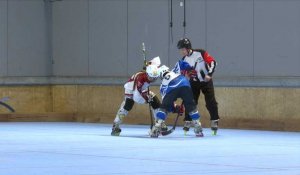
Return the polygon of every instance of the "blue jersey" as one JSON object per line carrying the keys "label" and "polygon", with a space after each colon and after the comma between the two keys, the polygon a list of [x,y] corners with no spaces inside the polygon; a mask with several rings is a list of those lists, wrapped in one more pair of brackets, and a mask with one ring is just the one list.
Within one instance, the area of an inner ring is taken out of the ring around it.
{"label": "blue jersey", "polygon": [[190,83],[189,82],[183,75],[177,74],[173,72],[168,72],[164,77],[164,78],[160,87],[160,93],[163,99],[165,95],[172,91],[174,89],[185,86],[190,87]]}
{"label": "blue jersey", "polygon": [[183,70],[188,71],[193,69],[193,67],[187,62],[183,60],[179,60],[176,64],[173,70],[171,70],[177,74],[181,74],[182,69]]}

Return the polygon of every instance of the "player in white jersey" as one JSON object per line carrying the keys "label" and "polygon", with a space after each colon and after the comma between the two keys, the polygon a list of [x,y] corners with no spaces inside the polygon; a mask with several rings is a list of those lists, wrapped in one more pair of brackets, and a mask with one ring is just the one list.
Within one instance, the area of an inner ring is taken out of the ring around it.
{"label": "player in white jersey", "polygon": [[158,111],[156,115],[157,120],[154,126],[151,131],[150,136],[153,137],[158,137],[161,131],[162,126],[167,116],[168,112],[174,111],[174,102],[179,98],[181,98],[186,111],[192,119],[192,122],[194,126],[194,131],[196,136],[201,137],[203,136],[202,129],[200,121],[200,116],[195,103],[189,81],[183,75],[177,74],[172,71],[169,71],[169,68],[163,65],[159,69],[160,79],[161,77],[162,81],[160,88],[160,93],[162,97],[162,102]]}
{"label": "player in white jersey", "polygon": [[[124,118],[128,115],[128,113],[132,108],[135,102],[136,103],[141,104],[150,103],[151,109],[153,112],[154,118],[156,121],[156,113],[160,105],[160,101],[156,95],[152,92],[148,92],[148,88],[150,85],[152,83],[158,78],[159,74],[158,69],[158,65],[155,64],[150,64],[151,63],[151,61],[156,60],[160,58],[158,57],[157,57],[152,60],[149,62],[149,66],[146,67],[146,71],[140,71],[136,73],[126,82],[124,86],[125,92],[125,97],[123,102],[122,102],[114,120],[111,135],[114,136],[119,136],[121,132],[120,124],[122,123]],[[163,129],[167,130],[167,128],[165,124]],[[159,61],[159,65],[160,65],[160,60]]]}
{"label": "player in white jersey", "polygon": [[[183,57],[182,59],[178,61],[174,69],[175,72],[180,73],[186,75],[190,78],[190,84],[192,89],[195,102],[198,104],[198,101],[201,90],[205,97],[206,107],[209,111],[211,122],[211,128],[213,132],[213,135],[216,135],[218,128],[219,117],[218,110],[217,102],[215,98],[213,81],[212,78],[216,65],[215,59],[206,51],[202,49],[192,49],[191,43],[189,39],[185,38],[178,41],[177,46],[180,52]],[[185,124],[184,128],[185,134],[192,125],[191,119],[187,113],[185,116]]]}

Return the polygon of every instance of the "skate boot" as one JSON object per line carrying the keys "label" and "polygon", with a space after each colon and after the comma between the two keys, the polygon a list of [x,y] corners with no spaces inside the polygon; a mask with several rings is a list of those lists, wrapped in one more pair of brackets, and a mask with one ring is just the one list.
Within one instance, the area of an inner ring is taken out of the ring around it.
{"label": "skate boot", "polygon": [[164,132],[168,131],[168,128],[166,124],[165,123],[164,121],[161,125],[161,131]]}
{"label": "skate boot", "polygon": [[112,129],[111,135],[114,136],[119,136],[121,132],[121,130],[119,126],[119,124],[114,123]]}
{"label": "skate boot", "polygon": [[217,120],[211,120],[211,125],[212,135],[217,135],[218,125],[218,123],[219,119]]}
{"label": "skate boot", "polygon": [[204,136],[202,131],[202,127],[200,121],[198,120],[193,120],[194,128],[194,132],[197,138],[198,137],[203,137]]}
{"label": "skate boot", "polygon": [[187,133],[192,125],[192,121],[185,121],[184,128],[183,126],[184,134],[185,135],[187,135]]}
{"label": "skate boot", "polygon": [[155,124],[152,129],[150,133],[150,137],[155,138],[156,138],[160,135],[162,127],[162,123],[164,123],[164,121],[160,119],[155,123]]}
{"label": "skate boot", "polygon": [[114,136],[119,136],[121,132],[120,125],[122,123],[123,119],[125,116],[126,115],[118,113],[116,116],[116,117],[113,124],[111,135]]}
{"label": "skate boot", "polygon": [[[156,115],[159,110],[159,108],[157,109],[152,109],[154,108],[150,109],[153,111],[153,116],[155,123],[158,121],[158,118],[156,118]],[[163,121],[161,127],[162,125],[161,130],[162,131],[164,132],[168,130],[168,128],[166,124],[165,125],[165,121]]]}

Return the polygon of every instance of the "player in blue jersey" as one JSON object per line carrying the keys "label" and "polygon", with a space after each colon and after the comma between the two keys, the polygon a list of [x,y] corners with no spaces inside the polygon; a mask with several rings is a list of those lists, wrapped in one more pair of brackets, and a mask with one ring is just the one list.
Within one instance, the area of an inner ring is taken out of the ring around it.
{"label": "player in blue jersey", "polygon": [[153,137],[158,137],[161,131],[162,126],[167,116],[168,112],[174,111],[174,102],[179,98],[181,98],[186,111],[192,119],[194,126],[194,132],[197,137],[203,137],[202,129],[200,121],[200,116],[195,103],[189,81],[181,74],[177,74],[169,70],[169,68],[164,65],[159,68],[160,79],[161,77],[162,81],[160,88],[160,93],[162,97],[162,102],[160,108],[156,114],[157,120],[154,126],[151,131],[150,136]]}

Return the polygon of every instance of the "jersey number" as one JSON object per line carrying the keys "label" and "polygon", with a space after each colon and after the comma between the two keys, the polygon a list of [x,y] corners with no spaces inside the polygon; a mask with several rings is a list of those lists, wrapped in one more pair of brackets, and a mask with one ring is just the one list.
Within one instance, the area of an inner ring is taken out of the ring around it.
{"label": "jersey number", "polygon": [[164,78],[167,80],[171,79],[170,78],[170,75],[168,75]]}

